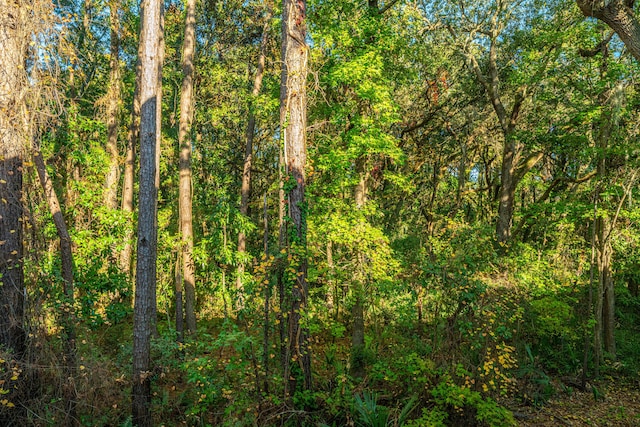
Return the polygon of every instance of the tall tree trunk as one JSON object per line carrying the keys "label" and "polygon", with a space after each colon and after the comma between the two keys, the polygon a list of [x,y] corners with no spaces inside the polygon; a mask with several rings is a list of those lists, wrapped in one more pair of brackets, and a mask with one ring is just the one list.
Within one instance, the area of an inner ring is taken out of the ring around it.
{"label": "tall tree trunk", "polygon": [[[357,272],[353,284],[353,290],[354,302],[352,308],[352,338],[351,361],[351,370],[354,377],[363,378],[365,365],[364,366],[365,333],[364,314],[366,270],[364,253],[359,249],[357,252],[356,268]],[[365,169],[365,158],[359,158],[356,162],[356,171],[359,176],[359,180],[354,190],[355,207],[357,211],[362,211],[366,204],[367,192],[367,179]],[[364,226],[365,218],[360,218],[361,226]]]}
{"label": "tall tree trunk", "polygon": [[[596,244],[598,208],[598,190],[597,187],[594,196],[594,205],[592,226],[591,245],[589,283],[588,287],[585,322],[589,323],[592,315],[593,303],[593,287],[595,280],[596,248]],[[584,336],[583,355],[583,362],[581,382],[583,388],[585,388],[588,376],[589,344],[589,331],[585,328]],[[599,375],[599,366],[601,355],[597,347],[594,353],[594,373],[597,378]]]}
{"label": "tall tree trunk", "polygon": [[122,194],[121,210],[126,213],[129,220],[125,237],[124,247],[120,255],[120,266],[122,270],[129,277],[131,273],[132,251],[133,225],[132,222],[134,203],[134,187],[135,173],[136,147],[139,142],[139,127],[141,103],[140,102],[141,56],[140,51],[136,67],[136,73],[135,86],[131,114],[131,122],[128,133]]}
{"label": "tall tree trunk", "polygon": [[[159,196],[160,184],[160,166],[162,131],[162,74],[165,55],[165,44],[164,29],[165,21],[163,3],[160,4],[160,30],[157,54],[158,60],[157,82],[156,93],[156,130],[155,171],[156,205],[156,243],[157,241],[157,200]],[[157,326],[157,293],[155,288],[152,297],[153,315],[151,319],[152,323],[151,332],[153,337],[158,338],[159,334]]]}
{"label": "tall tree trunk", "polygon": [[[287,196],[288,211],[295,234],[292,250],[297,253],[297,272],[291,295],[292,301],[289,319],[288,343],[290,357],[287,364],[290,369],[292,362],[298,363],[306,391],[311,388],[311,358],[308,340],[308,330],[300,325],[302,313],[306,309],[308,296],[307,273],[306,240],[305,174],[306,154],[306,90],[308,46],[306,44],[306,0],[283,0],[282,35],[282,72],[280,96],[281,108],[280,120],[284,143],[286,177],[292,184]],[[285,391],[290,393],[296,390],[299,375],[295,375],[289,368],[285,373]]]}
{"label": "tall tree trunk", "polygon": [[161,66],[159,46],[162,37],[161,14],[161,2],[157,0],[146,0],[142,9],[142,25],[140,38],[141,50],[141,84],[140,88],[141,102],[140,135],[140,172],[136,283],[134,313],[133,346],[133,373],[132,412],[133,424],[139,426],[152,426],[152,417],[150,412],[151,396],[150,357],[150,345],[152,328],[155,322],[156,265],[157,251],[157,195],[158,189],[157,166],[159,139],[158,127],[160,120],[158,105],[159,101]]}
{"label": "tall tree trunk", "polygon": [[24,66],[26,47],[26,38],[20,33],[25,17],[25,11],[16,0],[0,0],[0,231],[0,345],[13,353],[17,359],[22,358],[25,348],[24,311],[23,232],[22,224],[23,208],[22,200],[23,172],[23,148],[24,142],[20,127],[21,101],[21,89],[24,85]]}
{"label": "tall tree trunk", "polygon": [[[263,328],[263,359],[264,379],[263,390],[265,394],[269,394],[269,378],[270,374],[269,363],[269,345],[270,313],[271,285],[268,282],[265,286],[265,297],[263,311],[263,317],[264,321]],[[267,191],[264,195],[263,218],[264,229],[263,246],[263,252],[266,260],[268,256],[268,212]]]}
{"label": "tall tree trunk", "polygon": [[34,146],[35,151],[33,157],[40,183],[49,207],[59,237],[63,284],[63,290],[66,298],[65,308],[62,312],[62,323],[65,334],[64,345],[64,354],[65,376],[66,380],[64,385],[65,415],[64,425],[71,426],[79,425],[76,412],[77,393],[73,378],[75,374],[76,364],[76,343],[74,301],[74,284],[73,265],[72,242],[60,207],[59,200],[54,190],[53,183],[46,169],[44,160],[39,150]]}
{"label": "tall tree trunk", "polygon": [[[269,27],[271,19],[271,11],[269,8],[266,13],[260,47],[260,52],[258,60],[258,64],[253,84],[252,97],[249,103],[249,116],[246,134],[246,141],[244,161],[241,188],[241,196],[240,213],[244,216],[248,215],[248,210],[251,187],[251,174],[253,147],[255,128],[254,100],[260,92],[263,80]],[[237,249],[239,258],[236,277],[236,288],[238,309],[244,308],[244,291],[242,281],[242,277],[244,273],[244,262],[242,258],[246,250],[246,234],[241,230],[238,235],[238,247]]]}
{"label": "tall tree trunk", "polygon": [[106,151],[110,158],[110,163],[108,172],[105,181],[105,188],[104,201],[106,206],[112,209],[116,209],[118,205],[117,194],[119,175],[118,131],[119,123],[120,86],[119,41],[119,34],[120,30],[119,19],[119,0],[110,0],[110,73],[108,93],[107,126],[107,132],[108,136],[107,140]]}
{"label": "tall tree trunk", "polygon": [[179,168],[180,172],[179,185],[179,208],[181,239],[182,279],[184,284],[185,300],[186,327],[189,333],[196,333],[195,303],[196,299],[195,286],[195,265],[193,257],[192,192],[192,180],[191,161],[192,153],[190,131],[193,114],[193,85],[194,71],[196,8],[196,0],[187,0],[186,11],[185,32],[183,46],[183,78],[180,101],[180,116],[178,137],[180,150]]}
{"label": "tall tree trunk", "polygon": [[[276,273],[277,277],[277,286],[280,309],[277,314],[278,318],[280,345],[280,353],[281,363],[285,377],[288,372],[288,347],[286,341],[286,326],[288,322],[286,322],[287,304],[288,299],[285,290],[284,276],[285,272],[286,264],[285,260],[280,256],[278,260]],[[287,250],[286,237],[285,208],[284,173],[285,166],[283,149],[280,146],[278,161],[278,246],[280,255],[284,254]]]}
{"label": "tall tree trunk", "polygon": [[[599,342],[598,346],[604,345],[604,349],[613,360],[616,356],[615,333],[615,299],[613,281],[611,269],[613,255],[613,251],[610,237],[613,226],[611,219],[605,216],[601,216],[596,221],[597,232],[597,260],[599,277],[596,304],[596,338]],[[609,155],[609,146],[615,119],[612,106],[608,105],[610,100],[616,97],[617,87],[612,90],[607,90],[599,96],[600,103],[604,108],[600,118],[596,145],[598,152],[597,174],[602,183],[606,181],[608,173],[607,166],[607,159]],[[607,68],[608,52],[604,50],[601,67],[601,74],[604,78]],[[601,352],[600,348],[595,350]]]}
{"label": "tall tree trunk", "polygon": [[[603,340],[604,348],[610,358],[616,360],[615,323],[615,304],[614,283],[611,268],[613,255],[613,251],[610,239],[604,242],[604,247],[601,248],[600,264],[603,296],[602,318],[603,328]],[[602,230],[610,234],[610,224],[603,224]]]}

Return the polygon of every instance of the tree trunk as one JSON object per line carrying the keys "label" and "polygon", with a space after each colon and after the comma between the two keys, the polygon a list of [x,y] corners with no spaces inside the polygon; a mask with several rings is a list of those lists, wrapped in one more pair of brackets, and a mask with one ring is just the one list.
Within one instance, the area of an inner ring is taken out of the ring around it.
{"label": "tree trunk", "polygon": [[[365,371],[364,356],[365,342],[364,305],[365,296],[366,266],[364,253],[359,248],[357,254],[355,279],[353,283],[353,291],[354,301],[352,309],[352,336],[351,367],[352,375],[357,378],[363,378]],[[362,211],[366,204],[367,192],[367,179],[365,169],[365,158],[359,158],[356,162],[356,171],[359,176],[359,180],[354,190],[355,207],[357,211]],[[364,225],[365,218],[360,218],[361,224]]]}
{"label": "tree trunk", "polygon": [[118,139],[120,92],[120,83],[119,45],[120,19],[118,15],[119,9],[119,0],[110,0],[110,73],[108,93],[107,126],[107,132],[108,136],[107,140],[106,151],[110,158],[110,163],[108,172],[105,181],[105,188],[104,201],[106,206],[112,209],[116,209],[118,205],[117,200],[117,190],[119,179],[119,165]]}
{"label": "tree trunk", "polygon": [[63,289],[66,299],[64,305],[65,309],[61,311],[63,317],[62,324],[66,335],[64,341],[64,354],[65,376],[66,380],[64,385],[65,413],[64,425],[71,426],[79,425],[76,412],[77,391],[73,380],[76,367],[76,343],[74,301],[74,284],[73,265],[72,242],[60,207],[59,200],[54,190],[53,183],[46,169],[44,160],[39,150],[36,147],[33,157],[39,179],[53,219],[59,237],[63,284]]}
{"label": "tree trunk", "polygon": [[[282,71],[280,96],[281,108],[280,120],[284,143],[286,177],[291,183],[291,188],[288,193],[288,211],[294,231],[293,249],[297,256],[297,272],[291,293],[292,301],[289,319],[289,368],[292,362],[298,363],[301,372],[305,390],[311,389],[311,358],[308,340],[308,330],[300,325],[302,313],[306,308],[308,295],[307,274],[306,240],[305,172],[306,156],[306,90],[308,46],[306,44],[306,0],[283,0],[282,35]],[[292,392],[296,390],[298,378],[289,369],[284,378],[287,385],[285,392]]]}
{"label": "tree trunk", "polygon": [[611,269],[613,251],[609,237],[611,230],[608,218],[600,217],[597,221],[597,249],[598,255],[597,260],[599,276],[597,302],[596,324],[599,337],[600,345],[604,344],[604,348],[609,358],[616,359],[615,326],[615,305],[614,284]]}
{"label": "tree trunk", "polygon": [[140,88],[141,102],[140,135],[140,174],[136,280],[133,339],[133,373],[132,412],[133,424],[139,426],[152,426],[152,417],[150,412],[151,396],[150,359],[150,348],[151,334],[156,312],[155,307],[157,243],[157,195],[158,189],[157,166],[159,139],[158,127],[160,120],[158,105],[159,101],[161,66],[159,44],[162,37],[161,14],[161,2],[157,0],[146,0],[142,9],[142,25],[140,38],[141,50],[141,84]]}
{"label": "tree trunk", "polygon": [[140,111],[141,107],[140,102],[141,56],[140,51],[136,67],[136,76],[135,85],[131,115],[131,122],[128,133],[123,184],[121,210],[125,212],[129,221],[126,231],[124,246],[120,256],[120,265],[123,272],[129,277],[131,273],[132,251],[133,223],[134,191],[136,148],[139,142],[139,129]]}
{"label": "tree trunk", "polygon": [[177,336],[177,340],[180,344],[184,342],[184,325],[183,292],[182,264],[180,250],[178,254],[175,267],[175,324]]}
{"label": "tree trunk", "polygon": [[[593,286],[595,281],[596,247],[597,224],[598,210],[598,192],[596,188],[594,199],[594,204],[591,239],[591,246],[589,282],[587,296],[587,301],[585,321],[588,325],[592,315],[593,305]],[[584,336],[582,376],[581,380],[582,388],[585,388],[588,376],[589,336],[588,328],[585,328]],[[599,375],[599,361],[601,356],[596,346],[596,350],[594,353],[594,373],[596,377]]]}
{"label": "tree trunk", "polygon": [[[288,348],[286,340],[286,321],[287,303],[288,299],[285,290],[284,278],[286,263],[282,256],[287,251],[286,238],[285,207],[284,176],[284,170],[285,166],[284,159],[284,154],[282,147],[279,149],[278,167],[278,245],[280,255],[277,265],[277,285],[280,309],[277,314],[279,329],[281,363],[285,378],[287,377],[288,369]],[[285,387],[289,384],[285,381]]]}
{"label": "tree trunk", "polygon": [[640,23],[635,15],[632,6],[634,2],[620,0],[598,1],[592,0],[575,0],[585,17],[594,17],[604,22],[612,29],[616,32],[631,54],[636,60],[640,61]]}
{"label": "tree trunk", "polygon": [[499,197],[498,218],[496,230],[497,239],[499,243],[504,243],[508,242],[511,236],[511,229],[514,207],[515,192],[517,183],[514,176],[514,158],[516,149],[515,145],[510,139],[508,135],[505,135],[505,145],[502,155],[501,182]]}
{"label": "tree trunk", "polygon": [[[249,116],[246,134],[246,141],[244,161],[241,188],[241,196],[240,213],[247,217],[251,187],[251,173],[253,146],[255,127],[254,100],[260,92],[263,80],[269,27],[271,19],[271,10],[269,9],[266,14],[264,23],[257,68],[253,84],[252,96],[249,106]],[[238,310],[244,308],[244,291],[242,281],[242,277],[244,273],[244,261],[242,258],[246,250],[246,234],[241,230],[238,235],[238,247],[237,249],[239,258],[236,277],[237,306]]]}
{"label": "tree trunk", "polygon": [[330,240],[328,240],[326,246],[326,250],[327,266],[328,270],[327,275],[328,276],[327,283],[326,303],[329,311],[336,310],[336,314],[334,318],[337,322],[337,306],[336,302],[337,298],[337,293],[334,288],[335,288],[334,278],[335,272],[335,268],[333,258],[333,242]]}
{"label": "tree trunk", "polygon": [[[265,394],[269,394],[269,378],[270,374],[269,363],[269,344],[270,312],[271,287],[270,283],[265,283],[265,297],[263,309],[263,316],[264,320],[263,329],[263,355],[264,379],[263,390]],[[264,230],[264,244],[263,251],[266,260],[268,256],[268,213],[267,194],[265,191],[264,198],[263,216]]]}
{"label": "tree trunk", "polygon": [[[160,4],[160,32],[157,52],[158,60],[157,84],[156,89],[156,130],[155,171],[156,205],[156,245],[157,243],[157,200],[159,196],[160,184],[160,160],[162,132],[162,70],[165,54],[165,48],[164,27],[165,23],[163,3]],[[160,336],[157,327],[157,293],[155,289],[151,296],[152,296],[153,315],[151,319],[152,323],[151,330],[152,336],[156,338]]]}
{"label": "tree trunk", "polygon": [[615,329],[616,320],[615,319],[615,303],[614,282],[611,270],[611,264],[613,256],[613,251],[610,241],[606,244],[605,253],[605,258],[603,264],[603,277],[604,281],[603,285],[604,295],[603,313],[604,335],[604,347],[609,357],[614,361],[617,357],[616,352]]}
{"label": "tree trunk", "polygon": [[193,257],[192,192],[192,174],[191,167],[192,147],[190,135],[191,124],[193,115],[193,85],[194,71],[196,8],[196,0],[187,0],[186,7],[186,13],[185,32],[183,46],[183,78],[180,101],[180,116],[178,137],[180,150],[179,168],[180,172],[179,185],[179,209],[181,238],[182,280],[184,284],[185,300],[186,327],[189,333],[195,334],[196,328],[195,303],[196,299],[195,288],[195,265]]}
{"label": "tree trunk", "polygon": [[0,193],[0,345],[13,353],[16,359],[22,358],[25,350],[24,307],[23,236],[22,220],[23,212],[22,196],[23,176],[23,140],[20,127],[21,102],[20,93],[24,83],[24,68],[26,41],[19,33],[24,20],[24,11],[15,0],[0,0]]}
{"label": "tree trunk", "polygon": [[[613,225],[610,218],[603,216],[597,219],[597,254],[599,278],[596,305],[596,319],[598,346],[604,345],[604,349],[612,359],[616,359],[615,330],[615,315],[614,311],[615,301],[611,268],[613,253],[610,236]],[[610,141],[614,124],[613,106],[607,105],[612,95],[612,90],[607,90],[599,96],[600,103],[603,107],[603,112],[600,118],[596,144],[598,151],[597,174],[602,183],[608,177],[607,162]],[[604,78],[607,67],[608,52],[604,51],[601,67],[601,74]],[[600,347],[596,351],[601,351]]]}
{"label": "tree trunk", "polygon": [[[523,103],[526,98],[527,88],[524,84],[516,94],[511,109],[508,113],[502,101],[500,86],[500,79],[498,66],[497,39],[500,32],[495,21],[491,33],[490,44],[486,75],[473,53],[469,51],[465,52],[471,66],[478,80],[485,88],[501,128],[504,140],[502,155],[501,180],[499,195],[498,218],[496,225],[496,237],[499,243],[505,243],[510,240],[512,220],[514,210],[515,192],[519,181],[535,164],[541,157],[534,157],[537,161],[530,164],[518,165],[517,156],[518,152],[516,144],[512,138]],[[516,168],[522,168],[521,174],[516,174]]]}

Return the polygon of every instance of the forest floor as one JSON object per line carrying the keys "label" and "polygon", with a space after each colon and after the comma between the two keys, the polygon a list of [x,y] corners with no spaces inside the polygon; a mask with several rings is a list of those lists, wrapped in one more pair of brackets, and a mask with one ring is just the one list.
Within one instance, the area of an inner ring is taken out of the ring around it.
{"label": "forest floor", "polygon": [[515,409],[519,425],[528,427],[567,426],[591,426],[595,427],[614,426],[640,426],[640,388],[638,382],[631,382],[627,380],[616,380],[611,378],[595,383],[596,393],[591,389],[584,392],[576,390],[560,393],[540,408],[528,407]]}

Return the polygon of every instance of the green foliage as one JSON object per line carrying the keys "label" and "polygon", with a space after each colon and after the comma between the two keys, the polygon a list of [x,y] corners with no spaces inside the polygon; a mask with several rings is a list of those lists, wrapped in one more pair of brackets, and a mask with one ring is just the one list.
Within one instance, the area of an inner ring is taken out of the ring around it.
{"label": "green foliage", "polygon": [[[516,424],[511,412],[500,406],[490,398],[483,398],[480,393],[465,387],[461,387],[450,383],[447,381],[442,381],[431,392],[436,406],[433,411],[436,415],[427,412],[426,421],[432,422],[437,421],[442,422],[442,413],[448,414],[447,418],[452,425],[461,425],[458,423],[485,425],[490,427],[509,426],[515,426]],[[432,425],[443,425],[436,422]]]}

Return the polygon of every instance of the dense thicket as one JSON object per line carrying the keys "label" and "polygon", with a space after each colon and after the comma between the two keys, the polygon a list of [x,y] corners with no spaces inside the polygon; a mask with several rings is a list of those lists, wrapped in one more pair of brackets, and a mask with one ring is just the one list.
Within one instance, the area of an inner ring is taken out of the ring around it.
{"label": "dense thicket", "polygon": [[[323,425],[504,426],[526,421],[521,409],[589,390],[594,400],[603,397],[603,377],[626,385],[640,369],[640,304],[639,109],[636,6],[634,1],[355,1],[347,0],[132,2],[0,0],[0,394],[0,423],[8,425]],[[611,422],[632,422],[640,407],[613,413]]]}

